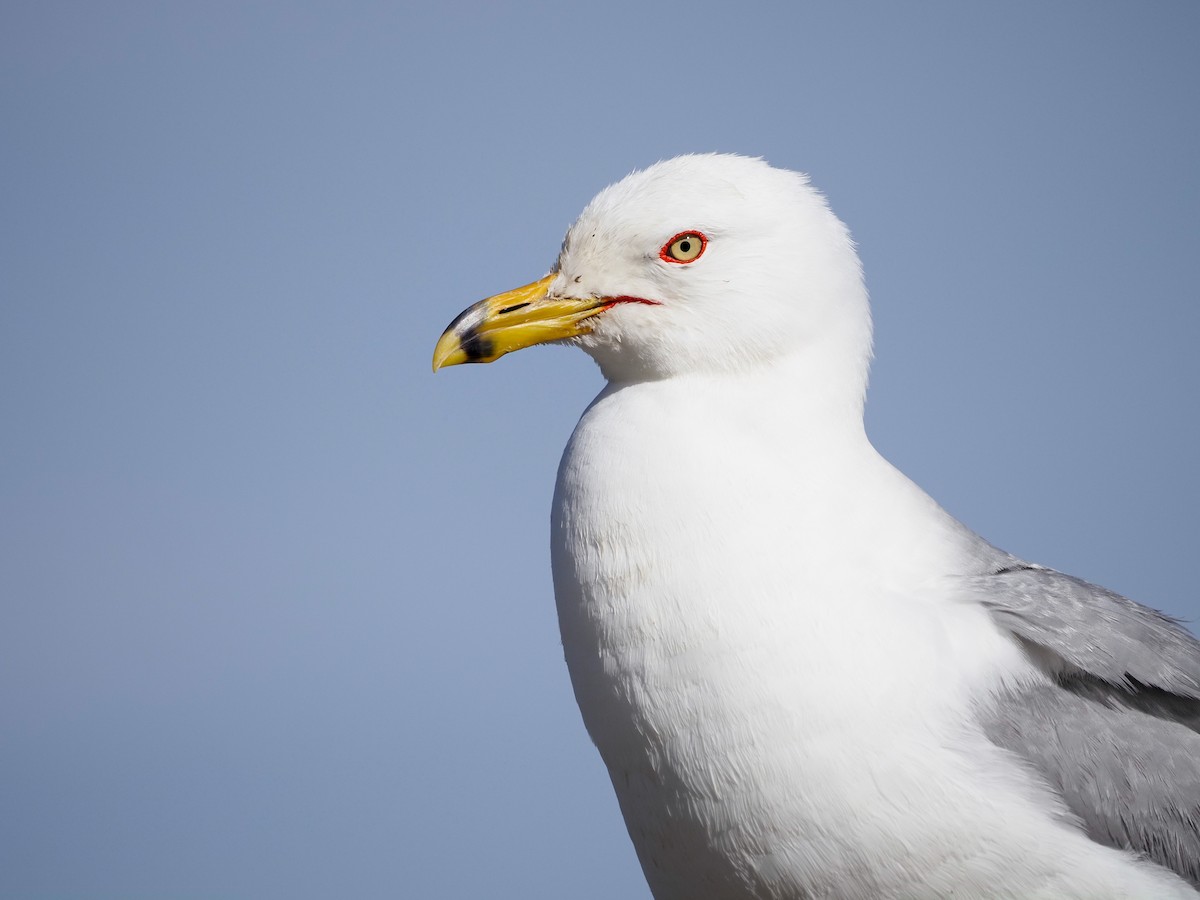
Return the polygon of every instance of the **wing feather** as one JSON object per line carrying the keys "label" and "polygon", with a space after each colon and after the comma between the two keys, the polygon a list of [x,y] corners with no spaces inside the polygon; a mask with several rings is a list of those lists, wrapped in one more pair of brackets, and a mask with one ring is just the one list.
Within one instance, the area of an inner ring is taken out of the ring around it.
{"label": "wing feather", "polygon": [[1048,671],[1050,681],[1002,690],[980,708],[980,720],[988,739],[1025,760],[1062,798],[1094,841],[1136,851],[1172,870],[1200,889],[1200,643],[1176,621],[1113,592],[1052,570],[1022,564],[964,580],[967,594],[987,608],[999,626],[1011,632]]}
{"label": "wing feather", "polygon": [[1104,588],[1053,570],[1027,564],[999,570],[996,574],[964,578],[968,592],[973,593],[999,624],[1024,640],[1060,657],[1067,665],[1114,685],[1131,689],[1136,685],[1152,686],[1190,699],[1200,699],[1200,643],[1176,620]]}

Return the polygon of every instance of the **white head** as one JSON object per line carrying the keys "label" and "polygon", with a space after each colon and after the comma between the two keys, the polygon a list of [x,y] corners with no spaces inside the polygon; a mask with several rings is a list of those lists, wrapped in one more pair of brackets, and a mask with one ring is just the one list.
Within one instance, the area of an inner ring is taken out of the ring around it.
{"label": "white head", "polygon": [[[623,382],[670,377],[687,373],[746,371],[809,355],[821,379],[862,399],[871,344],[870,314],[859,262],[846,229],[803,174],[773,168],[761,160],[732,155],[707,154],[676,157],[634,173],[599,193],[570,228],[550,277],[476,305],[453,323],[440,343],[436,365],[491,360],[512,349],[553,339],[570,341],[592,355],[610,381]],[[508,336],[535,323],[540,329],[515,341]],[[516,308],[521,312],[506,321],[501,314]]]}
{"label": "white head", "polygon": [[[760,159],[712,154],[677,157],[632,174],[596,196],[569,230],[557,263],[551,293],[577,297],[631,296],[656,301],[658,306],[622,303],[595,319],[592,332],[573,339],[599,362],[609,379],[623,380],[701,370],[738,370],[798,352],[837,333],[854,345],[845,348],[865,367],[870,348],[870,322],[859,262],[846,229],[802,174],[772,168]],[[689,262],[675,262],[664,249],[676,235],[701,234],[704,251]]]}

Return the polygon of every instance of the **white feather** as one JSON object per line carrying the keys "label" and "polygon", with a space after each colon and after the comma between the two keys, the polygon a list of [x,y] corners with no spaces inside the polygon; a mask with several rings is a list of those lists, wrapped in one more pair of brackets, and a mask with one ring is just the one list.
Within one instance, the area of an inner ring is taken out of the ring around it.
{"label": "white feather", "polygon": [[[607,766],[649,883],[657,899],[1002,897],[1023,898],[1195,897],[1188,885],[1167,870],[1087,839],[1044,785],[981,735],[972,715],[973,700],[998,686],[1046,677],[978,605],[963,603],[947,587],[949,577],[982,572],[999,553],[958,523],[876,453],[863,431],[862,413],[871,335],[867,297],[849,234],[803,177],[742,157],[694,155],[661,163],[605,190],[586,209],[565,240],[552,291],[569,296],[641,295],[662,304],[615,306],[579,344],[599,362],[610,384],[584,414],[563,457],[554,501],[552,559],[565,656],[585,723]],[[692,228],[710,237],[704,256],[686,267],[665,262],[657,255],[665,239]]]}

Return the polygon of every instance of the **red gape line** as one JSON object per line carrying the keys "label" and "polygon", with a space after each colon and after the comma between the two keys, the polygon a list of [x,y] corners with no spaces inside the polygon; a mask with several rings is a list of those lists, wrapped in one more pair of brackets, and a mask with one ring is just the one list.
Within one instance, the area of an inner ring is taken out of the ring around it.
{"label": "red gape line", "polygon": [[609,309],[616,305],[624,303],[634,303],[653,306],[662,305],[661,302],[633,296],[622,295],[620,296],[605,299],[603,304],[605,309]]}

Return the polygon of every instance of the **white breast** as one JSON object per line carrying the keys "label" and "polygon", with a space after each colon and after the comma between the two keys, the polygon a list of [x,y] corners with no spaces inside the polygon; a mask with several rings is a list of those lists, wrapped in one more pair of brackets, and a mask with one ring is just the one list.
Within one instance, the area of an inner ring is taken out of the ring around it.
{"label": "white breast", "polygon": [[[925,897],[930,884],[1014,883],[1009,858],[996,852],[990,823],[1005,815],[1023,836],[1028,896],[1078,896],[1107,866],[1095,845],[1045,815],[1047,799],[969,726],[971,696],[1002,678],[1038,677],[980,609],[953,602],[937,576],[982,570],[989,549],[875,454],[858,427],[805,429],[745,388],[725,398],[698,377],[606,389],[582,419],[563,458],[555,495],[552,547],[556,595],[565,656],[585,723],[605,762],[655,898]],[[1063,873],[1087,860],[1093,874],[1067,883]],[[980,781],[1004,788],[983,797]]]}

